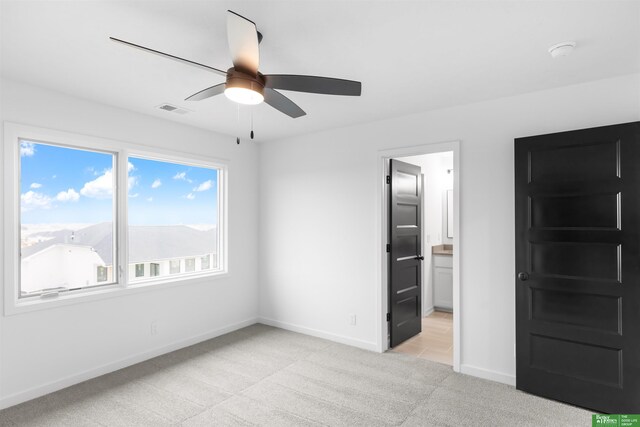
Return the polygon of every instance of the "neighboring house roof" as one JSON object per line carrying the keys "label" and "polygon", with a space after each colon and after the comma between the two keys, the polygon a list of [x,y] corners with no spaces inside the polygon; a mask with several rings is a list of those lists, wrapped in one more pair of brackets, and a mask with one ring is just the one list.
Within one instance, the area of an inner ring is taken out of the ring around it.
{"label": "neighboring house roof", "polygon": [[[216,252],[216,229],[201,231],[187,226],[178,225],[174,226],[129,226],[129,263],[200,255]],[[113,252],[112,245],[113,239],[112,234],[113,228],[111,223],[100,223],[76,231],[68,230],[62,230],[49,233],[50,239],[22,249],[22,256],[27,257],[56,244],[67,244],[93,247],[106,265],[112,264]]]}

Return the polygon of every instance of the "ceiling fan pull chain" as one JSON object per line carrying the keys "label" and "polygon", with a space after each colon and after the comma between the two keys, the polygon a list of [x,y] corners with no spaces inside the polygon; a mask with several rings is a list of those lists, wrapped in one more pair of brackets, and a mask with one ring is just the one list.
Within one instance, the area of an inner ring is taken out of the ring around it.
{"label": "ceiling fan pull chain", "polygon": [[251,128],[250,137],[252,141],[254,138],[253,121],[253,111],[251,111]]}
{"label": "ceiling fan pull chain", "polygon": [[[240,106],[238,103],[237,108],[237,119],[238,125],[240,122]],[[236,143],[239,145],[240,144],[240,140],[238,136],[236,139]]]}

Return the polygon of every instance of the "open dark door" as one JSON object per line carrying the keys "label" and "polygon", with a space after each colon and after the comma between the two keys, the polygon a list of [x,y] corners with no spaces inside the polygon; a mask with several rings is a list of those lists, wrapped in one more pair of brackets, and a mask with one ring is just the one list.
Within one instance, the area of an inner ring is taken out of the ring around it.
{"label": "open dark door", "polygon": [[395,160],[390,160],[390,241],[389,284],[390,346],[393,347],[421,332],[421,320],[422,262],[423,258],[421,253],[422,247],[421,237],[422,233],[422,188],[420,167]]}
{"label": "open dark door", "polygon": [[517,389],[606,413],[640,413],[640,122],[516,139],[515,147],[516,273],[516,301]]}

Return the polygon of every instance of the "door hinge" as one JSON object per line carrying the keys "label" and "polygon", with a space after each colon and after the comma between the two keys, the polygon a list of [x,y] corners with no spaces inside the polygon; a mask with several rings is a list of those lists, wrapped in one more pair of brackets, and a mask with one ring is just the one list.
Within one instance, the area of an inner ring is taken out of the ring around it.
{"label": "door hinge", "polygon": [[391,249],[391,245],[390,244],[386,244],[386,252],[389,253],[390,253]]}
{"label": "door hinge", "polygon": [[387,175],[386,178],[386,184],[390,184],[391,183],[391,179],[390,175]]}
{"label": "door hinge", "polygon": [[387,313],[386,315],[386,319],[388,322],[391,321],[391,313]]}

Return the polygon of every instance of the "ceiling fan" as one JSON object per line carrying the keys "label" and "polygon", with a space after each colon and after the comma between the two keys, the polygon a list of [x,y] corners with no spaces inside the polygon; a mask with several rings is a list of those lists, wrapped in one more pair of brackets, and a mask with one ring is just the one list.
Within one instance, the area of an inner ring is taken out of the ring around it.
{"label": "ceiling fan", "polygon": [[264,102],[281,112],[293,118],[301,117],[306,114],[298,105],[275,89],[321,94],[355,96],[361,96],[361,83],[356,81],[316,76],[275,74],[269,75],[262,74],[259,70],[259,44],[262,40],[262,34],[258,32],[255,23],[234,12],[229,10],[227,14],[227,35],[233,66],[225,71],[116,38],[110,37],[113,41],[120,43],[225,76],[227,81],[202,90],[185,99],[189,101],[199,101],[223,93],[231,100],[241,104],[254,105]]}

